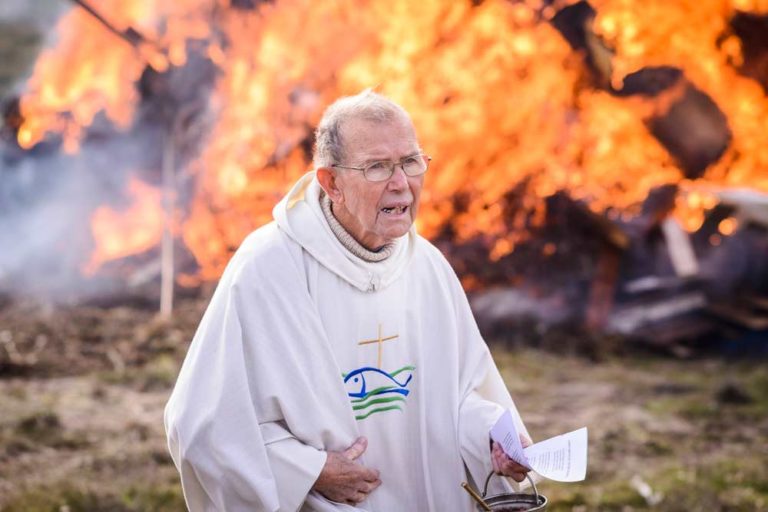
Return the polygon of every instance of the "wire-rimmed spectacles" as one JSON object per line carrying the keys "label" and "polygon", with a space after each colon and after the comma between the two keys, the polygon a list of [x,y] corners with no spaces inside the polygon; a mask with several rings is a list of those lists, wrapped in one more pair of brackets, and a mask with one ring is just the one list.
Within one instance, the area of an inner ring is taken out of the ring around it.
{"label": "wire-rimmed spectacles", "polygon": [[336,168],[362,171],[366,180],[373,182],[379,182],[388,180],[394,173],[396,166],[400,166],[406,175],[413,177],[423,174],[427,171],[431,157],[424,154],[419,154],[410,156],[404,158],[398,162],[386,161],[378,161],[372,162],[362,167],[343,166],[338,164],[332,164],[331,167]]}

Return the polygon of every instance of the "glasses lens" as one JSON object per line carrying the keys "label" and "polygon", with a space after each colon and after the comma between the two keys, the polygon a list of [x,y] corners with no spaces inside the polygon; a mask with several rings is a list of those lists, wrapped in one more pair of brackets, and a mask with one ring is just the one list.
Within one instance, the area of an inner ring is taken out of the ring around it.
{"label": "glasses lens", "polygon": [[[369,164],[364,170],[365,179],[375,182],[388,180],[393,175],[395,164],[388,161],[380,161]],[[411,176],[417,176],[422,174],[427,170],[428,164],[428,157],[421,154],[406,158],[396,165],[401,165],[406,175]]]}
{"label": "glasses lens", "polygon": [[376,182],[377,181],[386,181],[392,174],[392,162],[380,161],[369,164],[364,170],[364,173],[367,180]]}
{"label": "glasses lens", "polygon": [[426,158],[422,155],[417,155],[404,159],[402,162],[403,169],[405,173],[410,176],[417,176],[424,173],[427,169],[428,162]]}

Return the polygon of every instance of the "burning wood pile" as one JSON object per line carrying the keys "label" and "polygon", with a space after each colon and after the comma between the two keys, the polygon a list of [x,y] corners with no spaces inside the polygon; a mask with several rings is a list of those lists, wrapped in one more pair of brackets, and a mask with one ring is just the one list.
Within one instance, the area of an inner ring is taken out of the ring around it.
{"label": "burning wood pile", "polygon": [[0,288],[48,295],[154,293],[161,280],[163,309],[170,312],[172,293],[215,281],[244,235],[271,219],[271,208],[289,184],[308,169],[314,126],[324,105],[338,96],[374,85],[411,111],[425,150],[434,157],[423,200],[418,229],[443,248],[473,294],[475,308],[488,330],[502,329],[510,316],[526,312],[547,322],[572,322],[665,344],[735,329],[767,330],[768,130],[763,129],[768,113],[768,6],[758,0],[646,2],[532,0],[312,2],[308,0],[105,1],[95,5],[79,0],[59,24],[57,41],[39,57],[31,77],[16,97],[5,101],[0,192],[0,239],[10,250],[0,257]]}

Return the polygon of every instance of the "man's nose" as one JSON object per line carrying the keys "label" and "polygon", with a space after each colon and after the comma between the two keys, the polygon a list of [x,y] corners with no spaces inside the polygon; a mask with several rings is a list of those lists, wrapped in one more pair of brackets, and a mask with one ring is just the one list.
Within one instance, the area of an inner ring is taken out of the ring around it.
{"label": "man's nose", "polygon": [[407,176],[405,173],[401,164],[396,164],[394,167],[394,171],[392,175],[388,181],[387,187],[391,190],[401,190],[407,188],[408,185]]}

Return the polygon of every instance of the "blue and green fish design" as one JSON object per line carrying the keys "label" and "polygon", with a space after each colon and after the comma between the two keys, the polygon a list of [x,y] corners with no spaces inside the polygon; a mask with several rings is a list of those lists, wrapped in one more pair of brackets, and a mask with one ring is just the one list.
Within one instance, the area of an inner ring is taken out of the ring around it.
{"label": "blue and green fish design", "polygon": [[415,367],[408,365],[389,373],[375,367],[363,367],[342,375],[349,396],[356,420],[363,420],[376,413],[394,410],[402,410],[410,391],[407,387],[412,380]]}

